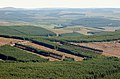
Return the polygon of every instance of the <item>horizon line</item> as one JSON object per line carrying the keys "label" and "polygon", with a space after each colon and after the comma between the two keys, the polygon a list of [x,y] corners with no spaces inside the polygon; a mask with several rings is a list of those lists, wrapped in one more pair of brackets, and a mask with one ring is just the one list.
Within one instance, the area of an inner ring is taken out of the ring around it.
{"label": "horizon line", "polygon": [[115,9],[119,8],[120,8],[120,7],[15,7],[8,6],[4,7],[0,7],[1,8],[15,8],[28,9],[40,9],[44,8],[42,9],[47,8],[45,9],[49,8],[48,9],[50,8],[53,9],[51,8],[56,9],[68,9],[66,8],[75,9],[87,9],[92,8],[90,9],[94,8],[92,9],[98,9],[96,8],[100,9],[104,8],[109,9],[113,9],[117,8]]}

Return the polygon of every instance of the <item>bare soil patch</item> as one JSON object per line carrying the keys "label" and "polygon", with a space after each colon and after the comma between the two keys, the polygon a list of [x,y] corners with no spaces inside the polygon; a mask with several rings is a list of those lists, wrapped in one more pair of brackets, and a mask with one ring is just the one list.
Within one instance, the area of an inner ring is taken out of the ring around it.
{"label": "bare soil patch", "polygon": [[103,55],[110,56],[114,56],[120,58],[120,43],[116,41],[112,41],[114,42],[100,42],[86,43],[79,43],[79,45],[88,47],[98,49],[103,50]]}
{"label": "bare soil patch", "polygon": [[74,58],[75,60],[76,61],[80,61],[84,59],[81,57],[70,54],[64,53],[66,52],[62,52],[52,49],[51,49],[47,47],[36,44],[30,42],[25,44],[28,45],[42,50],[55,53],[58,54],[63,55],[67,57]]}
{"label": "bare soil patch", "polygon": [[61,34],[68,33],[72,33],[74,31],[70,30],[65,30],[62,28],[58,29],[47,29],[57,34]]}
{"label": "bare soil patch", "polygon": [[22,41],[22,40],[15,39],[7,38],[0,37],[0,46],[8,44],[16,43]]}

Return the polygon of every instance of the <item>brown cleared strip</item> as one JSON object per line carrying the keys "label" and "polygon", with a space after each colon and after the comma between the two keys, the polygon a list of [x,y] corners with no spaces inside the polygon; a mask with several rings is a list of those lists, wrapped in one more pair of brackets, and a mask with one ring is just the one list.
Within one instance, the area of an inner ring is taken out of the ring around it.
{"label": "brown cleared strip", "polygon": [[55,53],[58,54],[63,55],[67,57],[74,58],[75,61],[80,61],[84,59],[81,57],[70,54],[64,53],[66,52],[61,52],[53,49],[47,48],[47,47],[36,44],[29,42],[24,45],[28,45],[42,50]]}

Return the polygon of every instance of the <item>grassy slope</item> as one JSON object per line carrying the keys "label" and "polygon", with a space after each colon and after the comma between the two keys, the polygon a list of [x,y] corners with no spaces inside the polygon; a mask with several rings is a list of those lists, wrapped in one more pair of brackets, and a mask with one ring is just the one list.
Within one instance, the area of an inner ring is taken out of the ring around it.
{"label": "grassy slope", "polygon": [[36,35],[41,36],[54,35],[56,34],[48,30],[41,27],[29,26],[0,26],[0,34],[5,34],[18,35],[33,35],[38,36]]}
{"label": "grassy slope", "polygon": [[6,45],[5,46],[1,46],[0,49],[0,54],[7,56],[13,57],[14,58],[18,61],[24,61],[22,62],[26,61],[24,62],[29,61],[48,61],[44,59],[39,57],[39,56],[29,53],[25,51],[18,49],[20,48],[13,47]]}

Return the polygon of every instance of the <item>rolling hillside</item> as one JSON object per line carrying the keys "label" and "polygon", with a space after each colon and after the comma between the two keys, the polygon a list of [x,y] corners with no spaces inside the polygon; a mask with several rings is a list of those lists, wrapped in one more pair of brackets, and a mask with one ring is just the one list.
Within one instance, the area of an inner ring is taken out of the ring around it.
{"label": "rolling hillside", "polygon": [[4,34],[13,35],[26,35],[30,36],[28,35],[41,36],[49,36],[47,35],[52,36],[53,36],[56,34],[48,30],[41,27],[29,26],[0,26],[0,34]]}
{"label": "rolling hillside", "polygon": [[27,9],[7,7],[8,8],[0,8],[0,79],[120,79],[120,23],[120,8],[116,9],[108,8],[110,9],[103,8],[89,9],[83,9],[75,8],[77,9],[68,8],[64,9],[60,8],[54,9],[48,8],[50,9],[30,9],[32,10]]}
{"label": "rolling hillside", "polygon": [[10,60],[14,61],[27,62],[31,62],[29,61],[34,62],[47,61],[47,60],[42,58],[38,56],[25,51],[21,50],[18,48],[7,45],[3,46],[1,46],[0,49],[0,58],[4,60]]}

